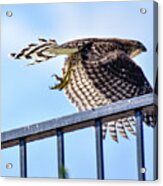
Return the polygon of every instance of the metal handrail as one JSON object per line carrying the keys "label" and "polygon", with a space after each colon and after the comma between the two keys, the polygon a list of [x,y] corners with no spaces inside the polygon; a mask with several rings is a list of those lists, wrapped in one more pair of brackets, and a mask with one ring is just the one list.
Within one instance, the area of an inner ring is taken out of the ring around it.
{"label": "metal handrail", "polygon": [[137,133],[137,152],[138,172],[138,176],[139,180],[145,180],[145,173],[141,173],[141,168],[145,167],[144,146],[143,130],[142,123],[143,123],[142,116],[142,112],[148,111],[157,107],[157,95],[152,93],[141,96],[119,101],[108,105],[91,110],[84,112],[77,113],[67,116],[38,123],[15,129],[8,131],[3,132],[1,135],[1,148],[3,149],[18,145],[20,146],[20,171],[21,177],[27,177],[27,162],[26,143],[37,140],[56,135],[57,136],[58,162],[58,175],[60,179],[65,177],[59,173],[60,167],[64,167],[64,133],[89,127],[94,125],[96,134],[96,142],[97,176],[98,179],[104,179],[104,170],[103,151],[102,128],[102,122],[109,121],[124,117],[133,116],[133,114],[136,118],[137,123],[136,127]]}

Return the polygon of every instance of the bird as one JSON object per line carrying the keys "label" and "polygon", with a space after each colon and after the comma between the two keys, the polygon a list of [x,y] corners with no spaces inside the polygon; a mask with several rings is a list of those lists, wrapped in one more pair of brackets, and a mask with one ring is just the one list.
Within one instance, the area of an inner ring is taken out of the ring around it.
{"label": "bird", "polygon": [[[64,91],[65,94],[75,107],[81,112],[94,109],[100,107],[119,101],[154,92],[142,69],[134,60],[133,58],[142,53],[147,51],[146,47],[139,40],[116,38],[87,38],[77,39],[60,44],[57,43],[55,39],[50,39],[38,38],[39,42],[30,44],[25,48],[24,48],[17,53],[11,53],[11,58],[22,60],[32,60],[26,65],[33,65],[48,61],[50,59],[62,55],[66,55],[65,61],[62,70],[62,77],[55,74],[51,75],[59,82],[49,89]],[[105,140],[107,131],[109,131],[112,141],[118,142],[118,131],[121,136],[128,139],[128,132],[136,136],[136,131],[135,127],[136,125],[135,117],[120,118],[114,121],[102,123],[102,135]],[[154,117],[153,113],[144,113],[144,121],[149,127],[154,127],[156,118]]]}

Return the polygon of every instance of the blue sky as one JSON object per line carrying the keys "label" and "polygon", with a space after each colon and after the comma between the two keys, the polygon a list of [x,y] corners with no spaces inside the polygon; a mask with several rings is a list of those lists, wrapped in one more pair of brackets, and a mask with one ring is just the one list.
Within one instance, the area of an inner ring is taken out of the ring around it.
{"label": "blue sky", "polygon": [[[69,40],[86,37],[116,37],[140,40],[146,46],[148,51],[135,58],[135,61],[142,67],[144,72],[153,87],[153,41],[152,37],[153,33],[153,27],[152,23],[153,17],[153,4],[151,0],[149,2],[122,2],[124,3],[115,2],[109,3],[105,2],[101,3],[74,3],[22,5],[3,5],[1,8],[1,64],[2,94],[1,98],[2,116],[2,131],[4,131],[42,121],[77,112],[73,105],[68,101],[63,92],[49,90],[49,86],[53,85],[54,81],[51,76],[54,73],[61,74],[61,70],[65,56],[62,56],[42,64],[30,67],[26,66],[27,61],[13,61],[7,55],[12,52],[18,51],[31,42],[37,42],[38,37],[51,38],[55,38],[59,44]],[[95,139],[94,127],[82,130],[65,134],[65,150],[66,156],[65,165],[69,172],[70,178],[96,178]],[[137,179],[136,158],[136,139],[129,134],[130,140],[126,140],[121,138],[119,144],[112,141],[109,134],[104,142],[105,168],[105,179]],[[28,177],[57,177],[56,136],[28,144]],[[2,156],[3,160],[2,165],[2,176],[19,176],[19,154],[18,147],[14,147],[3,151]],[[152,160],[153,130],[145,126],[145,148],[147,175],[148,180],[152,180]],[[12,170],[6,170],[5,166],[7,162],[12,162],[14,166]],[[9,10],[13,12],[13,17],[7,17],[5,12]],[[140,8],[147,8],[147,14],[140,14]]]}

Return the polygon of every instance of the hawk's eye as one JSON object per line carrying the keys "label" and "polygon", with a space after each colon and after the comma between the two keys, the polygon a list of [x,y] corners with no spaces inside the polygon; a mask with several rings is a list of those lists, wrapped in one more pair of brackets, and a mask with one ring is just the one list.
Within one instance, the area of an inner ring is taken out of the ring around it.
{"label": "hawk's eye", "polygon": [[82,56],[83,60],[87,60],[88,58],[88,53],[86,51],[82,51],[81,54],[81,58]]}
{"label": "hawk's eye", "polygon": [[88,58],[89,52],[91,51],[92,43],[89,43],[85,45],[84,46],[81,51],[81,55],[84,60],[87,60]]}

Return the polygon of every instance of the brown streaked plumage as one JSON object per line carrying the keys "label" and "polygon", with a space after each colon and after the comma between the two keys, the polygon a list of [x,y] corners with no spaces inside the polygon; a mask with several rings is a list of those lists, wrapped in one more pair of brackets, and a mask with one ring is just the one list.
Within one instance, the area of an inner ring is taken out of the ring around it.
{"label": "brown streaked plumage", "polygon": [[[79,111],[83,111],[87,110],[115,102],[119,100],[130,98],[149,93],[153,91],[141,68],[134,62],[132,58],[141,53],[146,51],[145,46],[139,41],[123,39],[113,38],[109,39],[105,38],[87,38],[72,41],[59,45],[57,44],[55,40],[51,40],[39,39],[40,43],[38,44],[31,44],[17,54],[13,53],[12,56],[16,59],[30,59],[34,60],[29,65],[37,64],[62,54],[67,55],[63,69],[63,76],[61,77],[54,75],[59,82],[60,83],[50,89],[58,89],[63,90],[71,102],[77,107]],[[134,128],[135,122],[133,117],[129,118],[124,118],[108,123],[103,123],[103,135],[105,138],[107,127],[113,140],[118,141],[117,136],[117,129],[123,138],[128,138],[127,131],[135,135],[135,130]],[[149,112],[145,117],[148,125],[154,125],[152,120],[147,119],[150,114]]]}

